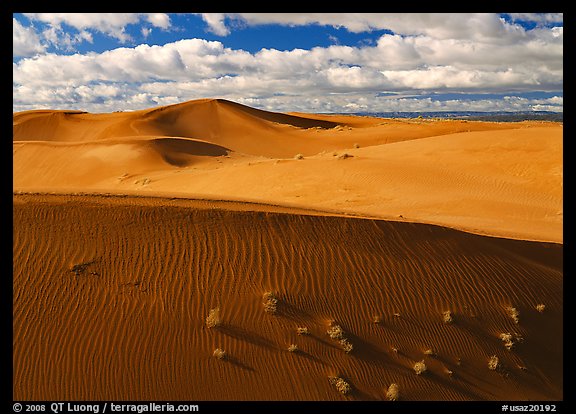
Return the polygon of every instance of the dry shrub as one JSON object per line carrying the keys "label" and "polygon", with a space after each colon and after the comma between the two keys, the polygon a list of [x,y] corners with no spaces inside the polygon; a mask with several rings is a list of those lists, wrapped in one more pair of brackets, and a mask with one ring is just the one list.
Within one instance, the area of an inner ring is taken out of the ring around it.
{"label": "dry shrub", "polygon": [[304,158],[304,155],[300,153],[296,154],[294,158],[298,160],[300,160]]}
{"label": "dry shrub", "polygon": [[541,313],[544,312],[546,306],[543,304],[539,304],[537,305],[536,306],[536,310]]}
{"label": "dry shrub", "polygon": [[491,370],[495,370],[498,368],[499,364],[499,358],[495,355],[494,355],[490,357],[488,361],[488,368]]}
{"label": "dry shrub", "polygon": [[435,354],[433,350],[431,349],[426,349],[424,352],[425,356],[426,355],[434,356]]}
{"label": "dry shrub", "polygon": [[426,372],[427,368],[424,362],[424,360],[418,362],[416,362],[413,367],[414,370],[417,375],[420,375]]}
{"label": "dry shrub", "polygon": [[328,328],[327,333],[332,339],[339,339],[337,340],[343,339],[343,335],[344,333],[342,328],[338,325],[333,325]]}
{"label": "dry shrub", "polygon": [[344,332],[341,326],[337,325],[338,324],[331,323],[330,327],[328,328],[327,333],[331,339],[338,340],[343,349],[346,353],[350,353],[352,351],[353,347],[352,343],[349,342],[347,338],[344,337]]}
{"label": "dry shrub", "polygon": [[214,308],[209,311],[209,314],[206,319],[206,324],[208,328],[210,328],[217,327],[221,325],[222,321],[220,317],[220,313],[219,308]]}
{"label": "dry shrub", "polygon": [[396,401],[398,400],[400,395],[399,392],[399,388],[398,384],[394,383],[392,383],[389,387],[386,393],[386,398],[391,401]]}
{"label": "dry shrub", "polygon": [[297,352],[299,350],[297,345],[296,344],[292,344],[286,349],[290,352]]}
{"label": "dry shrub", "polygon": [[340,340],[340,344],[345,352],[348,353],[350,353],[353,349],[353,345],[345,338],[344,338]]}
{"label": "dry shrub", "polygon": [[336,388],[340,393],[345,394],[349,393],[351,391],[351,387],[349,383],[347,382],[342,378],[335,376],[333,377],[329,377],[329,382],[336,387]]}
{"label": "dry shrub", "polygon": [[309,335],[309,331],[307,327],[298,327],[296,330],[297,334],[300,335]]}
{"label": "dry shrub", "polygon": [[277,308],[278,300],[275,296],[273,292],[265,292],[263,296],[264,301],[263,303],[265,312],[271,313],[274,314],[277,312]]}
{"label": "dry shrub", "polygon": [[442,313],[443,317],[443,322],[447,324],[451,323],[453,322],[453,318],[451,312],[451,311],[447,310],[449,311],[445,311]]}
{"label": "dry shrub", "polygon": [[516,308],[512,307],[508,307],[507,310],[508,315],[513,319],[516,324],[520,323],[519,322],[519,312]]}
{"label": "dry shrub", "polygon": [[504,346],[509,350],[511,350],[514,344],[514,343],[512,339],[512,335],[509,333],[501,333],[500,335],[500,339],[504,342]]}
{"label": "dry shrub", "polygon": [[214,350],[213,355],[216,358],[221,360],[226,358],[226,351],[223,350],[219,348],[218,348]]}

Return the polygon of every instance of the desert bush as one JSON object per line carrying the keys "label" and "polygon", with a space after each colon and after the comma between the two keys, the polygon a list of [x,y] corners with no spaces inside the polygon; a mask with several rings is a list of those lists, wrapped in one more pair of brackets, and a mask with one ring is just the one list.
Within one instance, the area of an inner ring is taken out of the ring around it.
{"label": "desert bush", "polygon": [[300,160],[304,158],[304,155],[300,153],[296,154],[294,158],[298,160]]}
{"label": "desert bush", "polygon": [[350,353],[353,349],[353,345],[345,338],[344,338],[340,340],[340,344],[345,352],[348,353]]}
{"label": "desert bush", "polygon": [[336,388],[340,393],[345,394],[349,393],[351,391],[351,387],[349,383],[347,382],[342,378],[335,376],[333,377],[329,377],[329,382],[336,387]]}
{"label": "desert bush", "polygon": [[519,312],[516,308],[512,307],[508,307],[507,310],[508,315],[514,320],[514,322],[518,324],[519,322]]}
{"label": "desert bush", "polygon": [[271,313],[274,314],[277,312],[277,308],[278,300],[275,296],[273,292],[265,292],[263,296],[264,301],[263,303],[265,312]]}
{"label": "desert bush", "polygon": [[226,351],[223,350],[219,348],[216,348],[213,353],[213,356],[218,359],[225,359],[226,355]]}
{"label": "desert bush", "polygon": [[443,316],[442,318],[443,322],[448,324],[453,322],[453,318],[450,310],[446,311],[445,310],[442,314]]}
{"label": "desert bush", "polygon": [[219,308],[215,308],[210,310],[208,315],[206,319],[206,324],[208,328],[218,327],[222,322],[220,316],[220,312]]}
{"label": "desert bush", "polygon": [[417,375],[420,375],[426,372],[427,368],[424,362],[424,360],[418,362],[416,362],[413,367],[414,370]]}
{"label": "desert bush", "polygon": [[504,342],[504,346],[509,350],[511,350],[514,344],[514,343],[512,339],[512,335],[509,333],[501,333],[500,335],[500,339]]}
{"label": "desert bush", "polygon": [[289,352],[297,352],[298,350],[298,346],[296,344],[292,344],[287,348]]}
{"label": "desert bush", "polygon": [[434,356],[435,354],[433,350],[429,348],[430,349],[426,349],[424,352],[425,355]]}
{"label": "desert bush", "polygon": [[342,328],[338,325],[333,325],[328,328],[327,333],[332,339],[339,339],[337,340],[343,339],[343,337],[344,333]]}
{"label": "desert bush", "polygon": [[356,143],[352,146],[355,146],[353,147],[357,149],[360,148],[360,145],[357,143]]}
{"label": "desert bush", "polygon": [[498,368],[499,364],[499,358],[495,355],[494,355],[490,357],[488,361],[488,368],[491,370],[495,370]]}
{"label": "desert bush", "polygon": [[398,400],[400,395],[399,392],[399,387],[396,383],[392,383],[389,387],[386,393],[386,398],[391,401],[396,401]]}
{"label": "desert bush", "polygon": [[297,334],[300,335],[309,335],[309,331],[307,327],[298,327],[296,330]]}
{"label": "desert bush", "polygon": [[545,305],[543,304],[540,304],[536,305],[536,310],[541,313],[544,312],[545,308]]}

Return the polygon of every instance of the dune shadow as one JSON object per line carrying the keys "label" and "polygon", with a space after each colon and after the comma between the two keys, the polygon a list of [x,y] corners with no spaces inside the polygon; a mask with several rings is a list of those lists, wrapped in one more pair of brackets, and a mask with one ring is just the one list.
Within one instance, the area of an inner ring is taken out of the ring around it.
{"label": "dune shadow", "polygon": [[227,356],[226,358],[226,362],[228,362],[242,369],[253,372],[255,371],[255,369],[243,362],[236,358],[231,356]]}
{"label": "dune shadow", "polygon": [[162,158],[168,163],[175,166],[181,167],[189,165],[193,156],[204,156],[215,157],[227,155],[231,150],[222,146],[205,141],[188,138],[182,138],[163,137],[151,140],[153,146]]}
{"label": "dune shadow", "polygon": [[321,337],[311,334],[307,335],[307,336],[321,343],[322,345],[336,349],[341,349],[341,348],[336,341],[325,339]]}
{"label": "dune shadow", "polygon": [[218,103],[243,112],[249,114],[254,117],[265,120],[270,122],[289,125],[301,128],[320,128],[327,129],[336,127],[341,124],[335,122],[310,118],[303,116],[292,115],[283,113],[271,112],[246,106],[235,102],[222,99],[217,99]]}
{"label": "dune shadow", "polygon": [[298,321],[303,321],[312,320],[313,316],[308,312],[298,308],[295,306],[284,300],[280,300],[277,305],[277,314],[278,316]]}
{"label": "dune shadow", "polygon": [[299,349],[299,350],[295,352],[296,355],[300,357],[303,357],[309,360],[320,364],[326,366],[327,364],[323,361],[317,357],[305,351]]}
{"label": "dune shadow", "polygon": [[248,331],[240,327],[224,324],[226,325],[219,326],[218,329],[223,334],[236,339],[247,342],[260,347],[264,347],[274,349],[278,347],[274,343],[263,336],[253,332]]}
{"label": "dune shadow", "polygon": [[379,366],[386,366],[392,361],[387,351],[378,347],[370,342],[364,340],[358,336],[349,332],[344,335],[353,346],[353,350],[349,354],[356,358],[364,360]]}

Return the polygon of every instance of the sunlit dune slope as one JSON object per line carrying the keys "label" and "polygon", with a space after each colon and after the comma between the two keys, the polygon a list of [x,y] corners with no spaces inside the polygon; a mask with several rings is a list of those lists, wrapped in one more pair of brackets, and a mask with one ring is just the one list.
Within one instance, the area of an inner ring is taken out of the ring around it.
{"label": "sunlit dune slope", "polygon": [[259,110],[225,100],[205,99],[140,111],[94,114],[71,111],[29,111],[14,114],[14,187],[15,191],[60,192],[107,192],[129,194],[168,194],[191,198],[237,199],[388,219],[434,223],[479,233],[515,238],[559,242],[563,241],[563,159],[562,124],[541,122],[498,123],[449,120],[389,119],[353,116],[292,113],[284,114]]}
{"label": "sunlit dune slope", "polygon": [[[283,214],[270,207],[265,211],[251,211],[240,203],[115,196],[14,195],[14,222],[13,399],[18,400],[383,400],[391,382],[399,385],[401,400],[557,400],[563,398],[562,245],[480,236],[434,225],[325,216],[318,214]],[[326,333],[330,323],[340,325],[353,349],[348,353]],[[270,290],[278,299],[276,314],[265,312],[262,295]],[[329,376],[341,376],[353,389],[344,396],[329,382]],[[213,308],[220,308],[221,326],[207,328],[205,319]],[[424,361],[427,371],[418,376],[412,368],[417,361]],[[500,335],[510,333],[514,346],[508,351]],[[218,347],[228,354],[222,361],[212,355]],[[489,369],[489,358],[498,357],[496,370]],[[309,335],[297,335],[298,327],[308,327]],[[297,344],[298,352],[288,352],[289,345]],[[445,312],[450,311],[451,323],[444,322]],[[519,311],[517,324],[510,307]]]}
{"label": "sunlit dune slope", "polygon": [[[221,99],[201,99],[178,104],[137,111],[94,114],[75,111],[55,111],[49,110],[27,111],[14,114],[13,129],[13,141],[81,142],[106,140],[111,138],[149,136],[166,136],[199,139],[221,145],[235,151],[257,156],[292,157],[299,151],[308,155],[324,150],[351,147],[354,142],[349,141],[352,135],[365,145],[371,145],[464,131],[478,127],[456,123],[439,123],[432,126],[375,118],[325,115],[287,114],[264,111]],[[389,125],[389,136],[375,135],[374,127]],[[495,128],[511,128],[505,124]],[[488,129],[495,129],[494,124]]]}

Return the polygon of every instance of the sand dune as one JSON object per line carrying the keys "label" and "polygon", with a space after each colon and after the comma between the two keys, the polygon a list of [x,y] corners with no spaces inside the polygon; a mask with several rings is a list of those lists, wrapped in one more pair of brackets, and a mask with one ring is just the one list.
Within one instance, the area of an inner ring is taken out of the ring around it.
{"label": "sand dune", "polygon": [[[13,355],[14,400],[382,400],[391,383],[399,384],[401,400],[558,400],[563,398],[563,124],[543,122],[500,123],[447,120],[406,120],[337,115],[267,112],[224,100],[206,99],[139,111],[103,114],[46,110],[15,113],[13,119],[14,250]],[[352,392],[344,395],[328,380],[336,375],[350,384]],[[278,301],[275,315],[265,311],[265,292],[273,292]],[[208,329],[206,319],[213,308],[219,308],[222,325]],[[332,323],[342,327],[346,341],[342,343],[326,334]],[[428,370],[418,376],[412,367],[423,360]],[[223,360],[213,356],[216,348],[227,352]],[[494,371],[488,367],[492,356],[499,359]],[[309,335],[299,335],[296,329],[307,327]],[[520,313],[516,324],[512,308]]]}
{"label": "sand dune", "polygon": [[[562,194],[562,124],[540,122],[502,123],[453,121],[400,120],[328,115],[278,114],[259,110],[222,100],[201,100],[147,110],[107,114],[93,114],[57,111],[30,111],[14,114],[14,188],[18,191],[169,193],[187,197],[237,198],[271,204],[283,204],[388,219],[404,219],[445,225],[479,233],[535,240],[561,242],[563,217]],[[298,153],[303,159],[294,159]]]}
{"label": "sand dune", "polygon": [[[19,195],[14,198],[14,399],[163,400],[269,400],[382,400],[390,383],[398,383],[403,400],[539,400],[562,399],[562,245],[484,237],[432,225],[310,215],[244,211],[172,200],[139,198]],[[348,355],[326,332],[332,319],[341,326],[353,349]],[[346,379],[354,389],[350,395],[340,395],[327,379],[334,374]],[[264,312],[262,294],[272,290],[279,300],[277,315]],[[204,322],[210,310],[219,306],[223,326],[209,329]],[[514,335],[515,347],[507,351],[498,335],[509,332]],[[411,366],[424,359],[428,371],[417,376]],[[501,366],[496,372],[488,369],[488,359],[496,354]],[[217,347],[226,351],[229,359],[219,360],[211,355]],[[506,313],[509,306],[520,312],[518,325]],[[454,319],[452,324],[443,323],[443,312],[450,310]],[[307,327],[310,335],[297,335],[297,327]],[[542,314],[534,308],[541,303],[547,306]],[[295,353],[286,351],[292,343],[300,350]]]}

